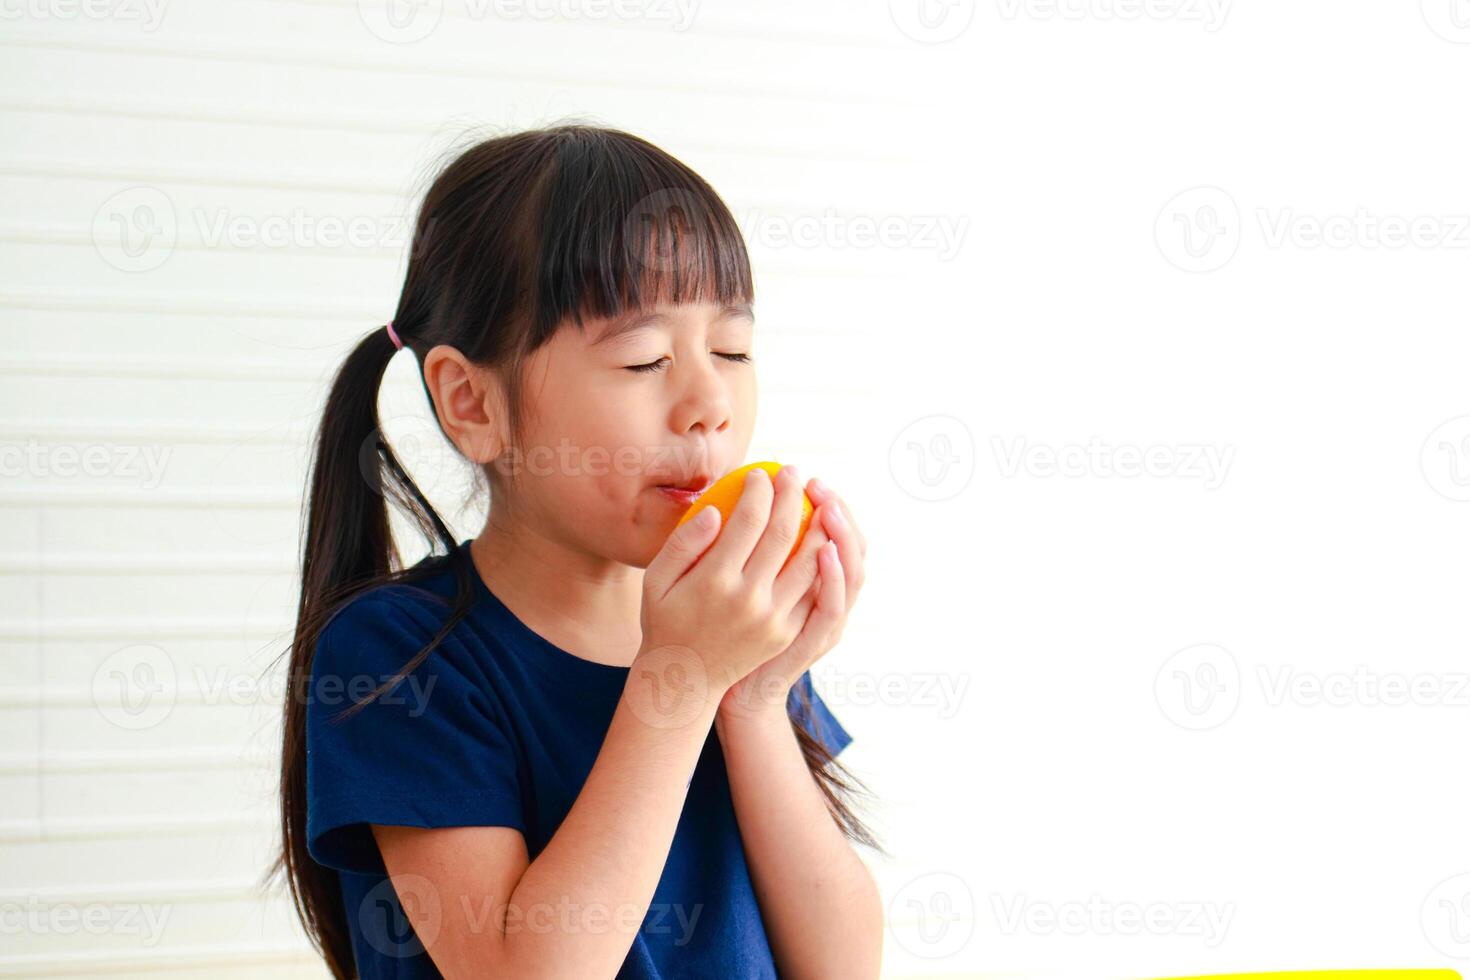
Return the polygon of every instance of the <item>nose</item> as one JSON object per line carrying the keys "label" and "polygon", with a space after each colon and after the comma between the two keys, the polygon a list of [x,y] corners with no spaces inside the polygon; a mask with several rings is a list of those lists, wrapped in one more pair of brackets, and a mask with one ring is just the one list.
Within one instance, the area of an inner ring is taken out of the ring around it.
{"label": "nose", "polygon": [[681,435],[700,428],[707,437],[729,427],[733,415],[729,385],[716,369],[708,356],[698,361],[697,366],[686,367],[671,414],[670,423],[674,432]]}

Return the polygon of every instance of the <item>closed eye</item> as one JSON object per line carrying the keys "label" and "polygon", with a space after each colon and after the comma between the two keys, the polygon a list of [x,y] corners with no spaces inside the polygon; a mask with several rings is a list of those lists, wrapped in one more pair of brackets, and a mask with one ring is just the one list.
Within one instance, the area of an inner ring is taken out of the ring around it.
{"label": "closed eye", "polygon": [[[626,370],[639,373],[648,373],[661,371],[668,358],[663,357],[656,361],[641,365],[627,366]],[[716,352],[716,356],[738,363],[748,363],[752,360],[749,354],[743,353],[733,354]]]}

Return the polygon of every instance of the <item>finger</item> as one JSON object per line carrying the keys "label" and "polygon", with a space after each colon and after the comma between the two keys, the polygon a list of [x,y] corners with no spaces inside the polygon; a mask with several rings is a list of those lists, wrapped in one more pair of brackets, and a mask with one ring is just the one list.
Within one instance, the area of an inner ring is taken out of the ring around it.
{"label": "finger", "polygon": [[846,581],[839,552],[835,542],[830,542],[822,548],[819,570],[822,580],[822,588],[818,595],[818,605],[826,613],[831,615],[834,620],[840,620],[846,610]]}
{"label": "finger", "polygon": [[712,564],[739,571],[744,567],[769,520],[774,492],[769,474],[762,467],[753,467],[745,476],[740,496],[723,531],[710,549],[710,560]]}
{"label": "finger", "polygon": [[809,630],[805,628],[817,611],[821,582],[818,578],[790,611],[787,622],[793,639],[781,655],[794,663],[804,666],[816,658],[811,652],[816,646],[812,640],[821,638],[821,630]]}
{"label": "finger", "polygon": [[824,506],[824,523],[832,540],[836,543],[846,578],[846,590],[849,596],[855,595],[861,584],[864,558],[856,531],[847,521],[839,500],[834,499],[835,506]]}
{"label": "finger", "polygon": [[808,483],[807,492],[815,503],[821,503],[834,502],[842,511],[847,523],[854,529],[859,545],[859,553],[865,556],[867,548],[866,539],[846,503],[829,486],[818,479],[814,478]]}
{"label": "finger", "polygon": [[788,618],[788,625],[799,634],[801,628],[808,618],[816,605],[820,586],[820,581],[814,581],[813,584],[793,607]]}
{"label": "finger", "polygon": [[822,509],[820,506],[815,512],[800,546],[778,575],[772,591],[774,601],[778,606],[793,603],[801,595],[810,590],[817,574],[818,563],[817,556],[820,548],[831,539],[825,529]]}
{"label": "finger", "polygon": [[693,518],[678,526],[645,570],[644,591],[660,601],[676,583],[697,561],[719,534],[721,513],[714,506],[706,506]]}
{"label": "finger", "polygon": [[840,625],[846,611],[845,581],[835,544],[830,542],[819,550],[819,573],[821,581],[814,606],[794,644],[817,650],[825,650],[825,646]]}
{"label": "finger", "polygon": [[801,479],[795,467],[785,466],[777,472],[774,487],[774,505],[768,522],[745,567],[747,576],[763,582],[773,580],[788,558],[800,527],[804,492]]}
{"label": "finger", "polygon": [[846,521],[852,528],[859,546],[859,553],[865,557],[867,546],[865,536],[858,525],[851,511],[846,502],[839,497],[838,500]]}

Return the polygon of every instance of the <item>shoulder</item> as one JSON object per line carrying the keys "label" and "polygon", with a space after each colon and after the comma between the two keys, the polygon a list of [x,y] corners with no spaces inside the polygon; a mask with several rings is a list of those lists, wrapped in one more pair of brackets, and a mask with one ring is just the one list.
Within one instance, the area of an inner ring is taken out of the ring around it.
{"label": "shoulder", "polygon": [[344,601],[329,614],[317,637],[313,668],[314,673],[358,671],[366,669],[397,670],[440,634],[454,612],[456,597],[454,575],[434,567],[431,573],[411,581],[386,583],[370,587]]}
{"label": "shoulder", "polygon": [[453,610],[453,600],[442,601],[405,586],[394,584],[368,589],[342,604],[318,635],[304,690],[308,730],[320,746],[325,735],[339,729],[357,744],[381,747],[376,740],[392,736],[405,741],[445,737],[445,729],[464,733],[475,730],[485,716],[495,714],[494,693],[483,681],[484,672],[456,627],[445,633],[443,628]]}
{"label": "shoulder", "polygon": [[441,626],[451,612],[461,587],[468,584],[460,582],[464,572],[458,559],[462,557],[457,550],[451,553],[429,556],[418,563],[399,580],[378,583],[361,590],[341,601],[328,613],[322,634],[349,632],[358,626],[379,624],[384,620],[405,621],[435,627]]}
{"label": "shoulder", "polygon": [[437,621],[441,626],[450,612],[452,603],[436,596],[425,596],[411,586],[394,583],[371,587],[342,602],[329,614],[321,632],[322,636],[350,634],[365,628],[378,627],[388,624],[428,626]]}

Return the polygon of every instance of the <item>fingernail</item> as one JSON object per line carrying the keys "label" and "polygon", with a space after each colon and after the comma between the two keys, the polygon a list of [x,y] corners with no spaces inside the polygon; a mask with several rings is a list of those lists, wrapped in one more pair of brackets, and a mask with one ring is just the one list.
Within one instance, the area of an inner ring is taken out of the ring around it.
{"label": "fingernail", "polygon": [[811,488],[820,493],[825,493],[827,489],[826,485],[818,478],[814,477],[811,481]]}

